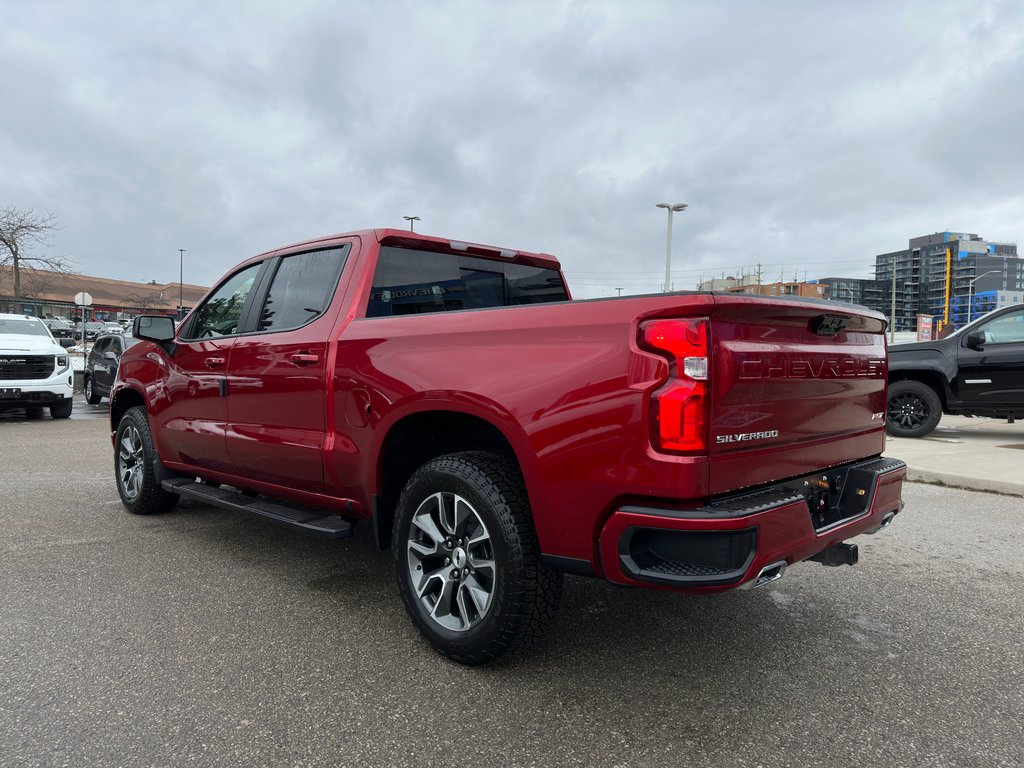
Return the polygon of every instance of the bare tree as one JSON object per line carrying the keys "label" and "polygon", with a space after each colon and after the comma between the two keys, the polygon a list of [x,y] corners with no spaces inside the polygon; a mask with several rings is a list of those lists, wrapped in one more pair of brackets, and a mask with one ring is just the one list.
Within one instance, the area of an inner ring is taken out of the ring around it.
{"label": "bare tree", "polygon": [[11,204],[0,209],[0,266],[11,265],[13,273],[15,304],[22,300],[21,267],[66,274],[71,272],[68,261],[62,257],[47,255],[40,255],[29,250],[34,246],[48,246],[50,235],[58,229],[56,215],[52,213],[36,214],[32,209],[22,210]]}

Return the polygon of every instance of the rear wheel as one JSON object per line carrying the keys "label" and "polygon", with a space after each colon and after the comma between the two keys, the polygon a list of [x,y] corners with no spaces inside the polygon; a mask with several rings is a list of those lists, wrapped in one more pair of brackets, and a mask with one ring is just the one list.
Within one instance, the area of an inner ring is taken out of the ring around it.
{"label": "rear wheel", "polygon": [[143,406],[136,406],[127,410],[118,425],[115,440],[115,475],[118,492],[125,509],[134,514],[145,515],[163,512],[173,508],[177,503],[179,496],[163,490],[157,481],[154,466],[157,459],[146,411]]}
{"label": "rear wheel", "polygon": [[92,377],[87,375],[85,378],[85,395],[87,403],[93,405],[100,403],[101,397],[94,391]]}
{"label": "rear wheel", "polygon": [[889,385],[887,406],[886,427],[889,434],[899,437],[921,437],[933,431],[939,422],[942,414],[941,402],[937,394],[932,388],[921,382],[912,380],[902,380]]}
{"label": "rear wheel", "polygon": [[491,453],[465,452],[440,457],[425,463],[408,481],[397,506],[392,540],[401,596],[412,621],[436,650],[461,664],[476,665],[487,663],[506,653],[534,644],[557,612],[561,591],[561,575],[542,565],[525,489],[515,463]]}

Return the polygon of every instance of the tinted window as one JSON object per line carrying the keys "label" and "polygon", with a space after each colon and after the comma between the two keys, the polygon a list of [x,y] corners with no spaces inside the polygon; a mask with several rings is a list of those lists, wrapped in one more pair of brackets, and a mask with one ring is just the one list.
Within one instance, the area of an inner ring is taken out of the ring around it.
{"label": "tinted window", "polygon": [[312,321],[326,310],[334,294],[348,251],[348,246],[310,252],[284,257],[278,266],[257,323],[257,331],[274,331],[298,328]]}
{"label": "tinted window", "polygon": [[92,351],[94,354],[99,355],[108,350],[110,345],[111,339],[107,338],[99,338],[94,345]]}
{"label": "tinted window", "polygon": [[262,263],[258,262],[228,278],[199,308],[188,332],[188,338],[197,339],[232,335],[238,332],[238,324],[241,313]]}
{"label": "tinted window", "polygon": [[383,247],[380,252],[366,317],[377,317],[487,308],[568,300],[559,271],[452,254]]}

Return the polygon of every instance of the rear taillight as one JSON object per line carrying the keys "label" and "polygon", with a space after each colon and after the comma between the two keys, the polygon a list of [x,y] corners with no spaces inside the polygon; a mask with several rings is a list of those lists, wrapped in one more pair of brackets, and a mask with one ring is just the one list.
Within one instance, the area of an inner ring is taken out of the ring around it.
{"label": "rear taillight", "polygon": [[658,352],[669,359],[669,377],[667,382],[651,394],[651,420],[652,442],[658,450],[673,452],[703,451],[706,447],[708,396],[708,319],[686,319],[656,320],[645,322],[640,329],[641,347]]}

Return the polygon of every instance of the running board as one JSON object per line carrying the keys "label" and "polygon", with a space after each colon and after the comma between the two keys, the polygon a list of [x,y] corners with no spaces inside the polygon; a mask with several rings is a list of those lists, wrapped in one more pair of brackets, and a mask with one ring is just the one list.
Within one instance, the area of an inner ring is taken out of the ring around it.
{"label": "running board", "polygon": [[231,510],[247,513],[275,523],[319,537],[330,539],[342,539],[353,536],[353,526],[337,514],[307,507],[295,506],[263,497],[247,495],[215,486],[196,482],[188,478],[175,477],[163,480],[161,486],[165,491]]}

